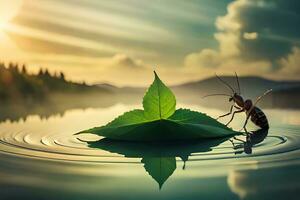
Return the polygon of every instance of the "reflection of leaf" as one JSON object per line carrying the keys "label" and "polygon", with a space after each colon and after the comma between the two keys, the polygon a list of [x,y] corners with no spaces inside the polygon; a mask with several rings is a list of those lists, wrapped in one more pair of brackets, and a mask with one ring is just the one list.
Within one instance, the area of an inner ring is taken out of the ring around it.
{"label": "reflection of leaf", "polygon": [[163,184],[172,174],[176,168],[176,164],[175,157],[180,157],[184,162],[188,160],[189,155],[193,153],[199,153],[208,152],[212,150],[212,148],[227,140],[229,138],[221,138],[213,140],[192,141],[178,142],[166,142],[162,143],[158,142],[138,142],[140,143],[133,142],[121,141],[104,138],[98,141],[88,142],[88,147],[95,148],[105,150],[113,153],[117,153],[131,158],[142,158],[142,163],[144,163],[144,168],[159,185],[160,189]]}
{"label": "reflection of leaf", "polygon": [[145,157],[185,157],[191,153],[202,152],[206,152],[211,151],[211,148],[218,145],[223,142],[229,138],[224,137],[212,140],[201,140],[174,142],[162,142],[164,143],[156,142],[150,142],[152,143],[144,142],[138,142],[140,143],[124,141],[112,140],[105,138],[98,141],[92,141],[88,142],[88,146],[92,148],[102,149],[108,151],[112,153],[116,153],[124,155],[126,157],[142,158]]}
{"label": "reflection of leaf", "polygon": [[167,87],[164,84],[159,78],[155,72],[155,79],[151,86],[150,86],[143,99],[143,104],[145,115],[146,118],[152,121],[154,120],[161,119],[166,119],[172,115],[175,111],[176,101],[175,97],[171,90]]}
{"label": "reflection of leaf", "polygon": [[171,90],[165,86],[155,72],[155,79],[153,83],[149,88],[143,100],[144,111],[142,110],[135,110],[125,113],[106,125],[107,126],[98,127],[79,132],[82,133],[91,133],[106,137],[111,139],[131,141],[157,141],[180,140],[186,140],[206,138],[214,138],[227,136],[237,134],[236,132],[212,118],[204,114],[186,109],[179,109],[175,111],[176,100]]}
{"label": "reflection of leaf", "polygon": [[144,163],[144,167],[145,169],[154,180],[159,184],[159,188],[161,188],[164,182],[172,175],[176,168],[176,162],[175,157],[163,157],[151,158],[146,157],[141,160],[142,163]]}

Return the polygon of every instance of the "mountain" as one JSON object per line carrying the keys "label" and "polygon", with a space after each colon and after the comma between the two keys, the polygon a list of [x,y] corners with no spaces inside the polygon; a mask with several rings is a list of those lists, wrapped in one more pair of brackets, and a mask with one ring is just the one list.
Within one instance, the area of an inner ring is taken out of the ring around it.
{"label": "mountain", "polygon": [[[210,78],[194,82],[190,82],[172,87],[175,93],[177,93],[181,101],[189,103],[194,103],[204,105],[210,107],[227,108],[229,104],[228,97],[224,96],[219,96],[209,97],[203,98],[203,96],[211,94],[216,94],[221,93],[230,94],[233,92],[215,76]],[[239,77],[240,86],[241,90],[241,94],[244,99],[255,99],[266,91],[272,89],[272,93],[262,99],[260,104],[266,107],[270,107],[279,106],[272,103],[277,101],[272,99],[280,98],[278,96],[285,91],[294,88],[300,87],[300,81],[276,81],[254,76],[245,76],[243,77]],[[221,78],[226,82],[237,92],[238,90],[238,86],[237,81],[235,76],[222,76]],[[289,99],[293,93],[298,91],[291,90],[285,98]]]}
{"label": "mountain", "polygon": [[281,89],[276,90],[265,100],[271,102],[272,106],[272,107],[281,108],[295,108],[299,109],[300,107],[300,100],[299,102],[300,96],[300,86],[294,86],[296,87],[292,87]]}
{"label": "mountain", "polygon": [[[300,81],[279,81],[271,80],[255,76],[244,76],[239,78],[241,90],[241,94],[244,99],[250,99],[254,100],[266,91],[272,89],[272,93],[262,99],[260,105],[267,107],[300,107],[300,102],[289,103],[295,96],[299,95]],[[222,109],[227,109],[230,105],[227,96],[218,96],[203,98],[203,96],[211,94],[221,93],[232,94],[231,90],[216,77],[212,77],[207,79],[171,86],[171,88],[175,94],[178,102],[186,104],[193,104]],[[113,90],[115,94],[118,94],[120,99],[126,99],[128,100],[137,98],[138,99],[142,98],[147,88],[123,87],[116,87],[109,84],[109,88]],[[235,76],[221,76],[221,78],[233,87],[234,91],[238,91],[237,81]],[[107,88],[107,84],[100,84],[97,86]]]}
{"label": "mountain", "polygon": [[[276,81],[253,76],[246,76],[244,77],[240,77],[239,79],[241,90],[241,94],[246,97],[250,97],[252,98],[262,94],[264,92],[269,89],[277,90],[281,90],[297,86],[300,86],[300,82],[292,81]],[[228,87],[215,77],[212,77],[207,79],[199,81],[186,83],[179,85],[173,87],[174,90],[181,91],[191,91],[195,92],[196,91],[204,95],[212,94],[217,93],[226,93],[230,94],[231,90],[227,88]],[[235,91],[238,91],[238,87],[236,77],[228,76],[223,76],[222,79],[232,86]]]}
{"label": "mountain", "polygon": [[97,87],[102,89],[106,89],[110,91],[112,91],[117,94],[128,94],[137,93],[141,93],[145,92],[146,88],[144,87],[131,87],[127,86],[123,87],[119,87],[111,84],[105,83],[97,83],[99,84],[95,84],[94,86],[98,86]]}
{"label": "mountain", "polygon": [[[272,93],[263,98],[259,104],[265,107],[279,107],[280,104],[282,107],[293,106],[300,107],[300,102],[292,104],[287,103],[297,94],[299,94],[299,90],[293,89],[294,88],[300,88],[300,81],[276,81],[254,76],[245,76],[243,77],[239,77],[239,79],[241,90],[241,94],[244,99],[250,99],[255,100],[259,96],[263,94],[266,90],[273,89]],[[181,101],[189,103],[198,103],[210,107],[216,107],[221,108],[228,107],[229,103],[228,101],[228,97],[224,96],[218,96],[203,98],[205,95],[221,93],[230,94],[232,93],[231,90],[216,77],[212,77],[210,78],[194,82],[190,82],[172,87],[175,93],[177,93]],[[238,91],[238,86],[237,81],[235,76],[222,76],[221,78],[230,85],[236,91]],[[280,103],[279,102],[278,98],[281,98]],[[284,91],[290,91],[287,93]]]}

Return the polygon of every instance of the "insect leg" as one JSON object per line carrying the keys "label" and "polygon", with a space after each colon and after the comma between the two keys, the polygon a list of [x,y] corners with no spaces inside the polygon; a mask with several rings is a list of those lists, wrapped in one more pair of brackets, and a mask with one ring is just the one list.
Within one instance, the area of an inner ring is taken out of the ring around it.
{"label": "insect leg", "polygon": [[232,105],[230,109],[229,113],[222,115],[217,118],[217,120],[221,118],[229,115],[232,114],[233,108],[235,106]]}
{"label": "insect leg", "polygon": [[[238,141],[242,141],[243,144],[238,144],[236,145],[232,139],[228,140],[230,141],[232,145],[234,150],[238,149],[243,147],[244,141],[240,140]],[[234,139],[236,139],[235,136]]]}
{"label": "insect leg", "polygon": [[243,109],[235,111],[234,111],[230,120],[226,125],[227,126],[231,123],[234,118],[235,114],[240,113],[244,111]]}
{"label": "insect leg", "polygon": [[232,137],[236,140],[244,143],[245,141],[235,137]]}
{"label": "insect leg", "polygon": [[243,126],[243,128],[246,134],[248,135],[248,132],[246,128],[248,121],[250,117],[250,115],[248,115],[245,122]]}

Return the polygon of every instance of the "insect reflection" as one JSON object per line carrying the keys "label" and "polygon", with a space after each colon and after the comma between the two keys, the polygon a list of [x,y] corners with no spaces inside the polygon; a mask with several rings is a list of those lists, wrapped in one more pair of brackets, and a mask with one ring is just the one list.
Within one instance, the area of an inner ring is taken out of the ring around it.
{"label": "insect reflection", "polygon": [[[235,154],[240,154],[244,152],[247,154],[252,154],[252,147],[264,141],[268,134],[268,129],[260,129],[256,131],[254,131],[251,133],[247,134],[246,139],[245,141],[241,139],[234,137],[232,137],[234,138],[229,140],[232,144],[233,145],[233,149],[237,150],[240,149],[244,149],[240,151],[236,151]],[[237,141],[240,143],[235,143],[235,141]]]}

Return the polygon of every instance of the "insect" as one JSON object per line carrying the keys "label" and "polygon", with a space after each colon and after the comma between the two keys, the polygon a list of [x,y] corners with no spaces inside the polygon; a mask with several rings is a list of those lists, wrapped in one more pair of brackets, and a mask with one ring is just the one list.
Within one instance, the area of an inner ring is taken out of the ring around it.
{"label": "insect", "polygon": [[[240,154],[244,152],[247,154],[252,154],[252,147],[264,141],[268,134],[268,129],[262,129],[254,131],[253,130],[252,134],[248,134],[245,141],[241,139],[234,137],[233,138],[234,140],[231,139],[229,140],[232,144],[233,145],[233,149],[237,150],[240,149],[244,149],[241,151],[236,151],[235,154]],[[242,143],[238,144],[237,144],[233,141],[235,140],[240,142]]]}
{"label": "insect", "polygon": [[[262,110],[256,106],[257,104],[261,99],[272,91],[272,89],[267,90],[265,93],[258,97],[254,103],[250,99],[244,100],[245,99],[241,96],[241,92],[239,80],[237,73],[235,73],[236,80],[238,88],[238,92],[235,91],[232,86],[222,79],[216,74],[216,76],[223,84],[229,88],[232,93],[233,94],[212,94],[204,96],[204,97],[215,96],[229,96],[229,101],[234,103],[231,106],[230,111],[227,113],[218,117],[217,119],[219,119],[223,117],[231,115],[231,119],[229,121],[226,125],[228,125],[233,121],[235,114],[245,112],[246,114],[246,119],[242,128],[247,134],[248,132],[246,127],[249,120],[250,119],[254,124],[262,129],[267,129],[269,128],[269,124],[266,116]],[[233,112],[233,108],[235,108],[238,110],[234,111]]]}

